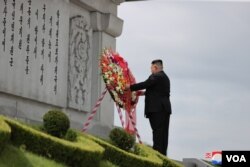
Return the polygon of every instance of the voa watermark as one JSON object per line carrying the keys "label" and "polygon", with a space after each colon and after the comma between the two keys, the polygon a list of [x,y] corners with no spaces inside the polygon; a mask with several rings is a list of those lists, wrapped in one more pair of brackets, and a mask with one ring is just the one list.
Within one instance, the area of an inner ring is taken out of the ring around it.
{"label": "voa watermark", "polygon": [[250,167],[250,151],[226,151],[222,150],[224,151],[215,151],[209,152],[205,154],[205,160],[209,161],[210,162],[214,165],[218,165],[224,167]]}

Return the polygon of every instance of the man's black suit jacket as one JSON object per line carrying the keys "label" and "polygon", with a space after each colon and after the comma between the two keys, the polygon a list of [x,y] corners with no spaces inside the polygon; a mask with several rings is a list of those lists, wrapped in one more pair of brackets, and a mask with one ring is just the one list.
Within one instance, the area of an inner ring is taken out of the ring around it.
{"label": "man's black suit jacket", "polygon": [[169,99],[170,93],[170,81],[168,77],[165,73],[164,71],[160,71],[160,72],[150,75],[148,79],[146,81],[131,85],[130,87],[131,91],[135,91],[139,90],[146,89],[145,96],[145,116],[147,117],[151,114],[149,113],[160,112],[165,112],[169,114],[171,114],[172,113],[171,108],[171,104]]}

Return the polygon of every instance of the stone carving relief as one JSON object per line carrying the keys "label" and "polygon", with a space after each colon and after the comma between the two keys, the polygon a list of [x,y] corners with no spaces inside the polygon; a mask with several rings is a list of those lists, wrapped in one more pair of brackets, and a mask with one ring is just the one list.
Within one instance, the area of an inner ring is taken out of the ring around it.
{"label": "stone carving relief", "polygon": [[69,45],[69,62],[68,85],[68,99],[69,107],[77,109],[82,111],[86,111],[90,110],[91,94],[91,68],[92,64],[91,57],[91,49],[92,31],[89,25],[84,16],[78,16],[70,17],[70,22]]}

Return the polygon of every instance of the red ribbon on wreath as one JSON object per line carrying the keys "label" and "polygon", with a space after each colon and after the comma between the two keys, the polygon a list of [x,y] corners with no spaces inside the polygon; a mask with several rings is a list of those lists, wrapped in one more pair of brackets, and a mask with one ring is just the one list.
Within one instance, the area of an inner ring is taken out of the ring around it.
{"label": "red ribbon on wreath", "polygon": [[139,133],[138,135],[138,131],[136,128],[136,105],[138,101],[138,97],[136,92],[126,91],[125,92],[125,88],[127,84],[131,85],[135,83],[136,83],[136,81],[133,75],[128,67],[128,63],[117,53],[113,51],[110,49],[104,49],[101,55],[100,62],[100,64],[102,76],[106,85],[106,87],[115,103],[117,104],[117,106],[125,110],[126,112],[126,122],[125,129],[130,133],[136,133],[136,134],[141,144]]}

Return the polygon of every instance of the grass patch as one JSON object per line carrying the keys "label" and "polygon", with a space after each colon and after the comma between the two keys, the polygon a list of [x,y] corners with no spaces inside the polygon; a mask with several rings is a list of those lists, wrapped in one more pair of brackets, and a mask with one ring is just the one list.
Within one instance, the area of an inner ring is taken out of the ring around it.
{"label": "grass patch", "polygon": [[103,160],[105,161],[101,161],[100,163],[100,167],[120,167],[118,166],[113,164],[109,161]]}
{"label": "grass patch", "polygon": [[0,117],[0,153],[3,151],[6,144],[9,140],[10,138],[11,133],[11,129],[5,121]]}
{"label": "grass patch", "polygon": [[66,165],[61,164],[49,159],[42,157],[19,148],[17,148],[11,145],[7,145],[5,149],[3,151],[0,156],[0,166],[3,167],[22,167],[20,166],[27,167],[66,167]]}
{"label": "grass patch", "polygon": [[[10,145],[8,144],[0,155],[0,167],[67,167],[67,165],[62,164],[49,159],[27,151],[21,148],[18,148],[12,145]],[[100,162],[100,166],[98,167],[120,167],[118,166],[117,166],[108,161],[104,160]]]}

